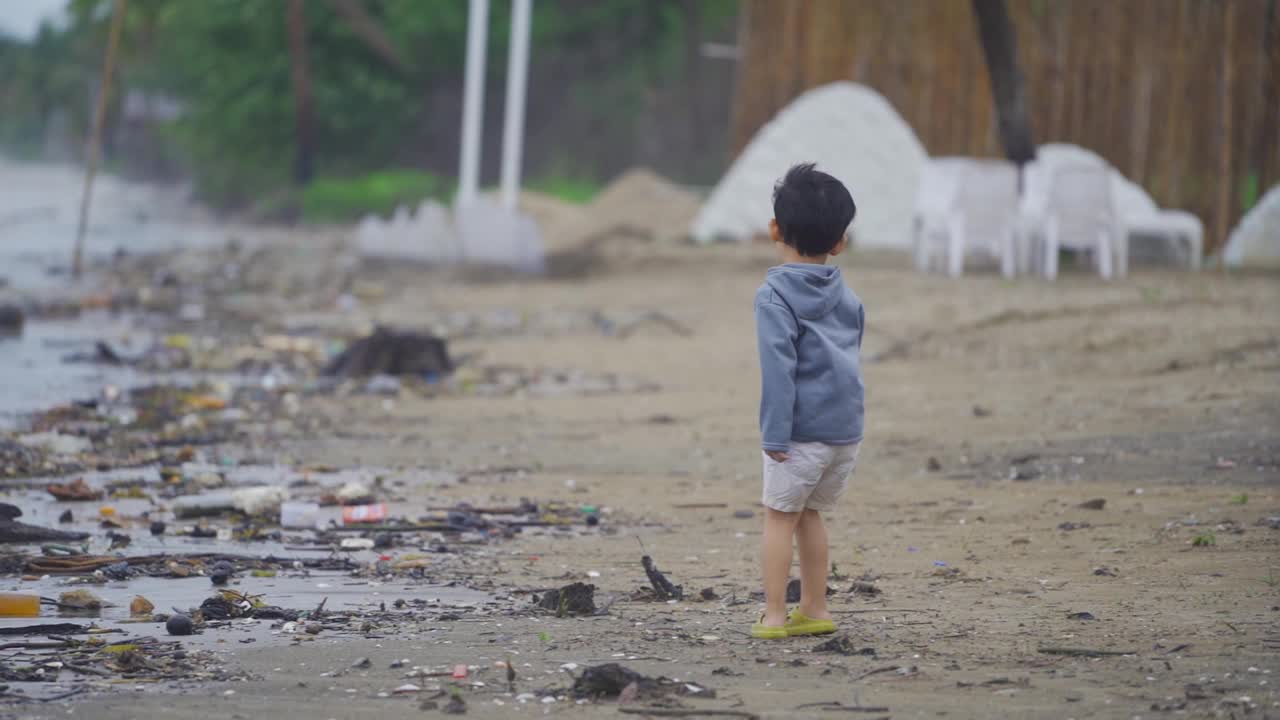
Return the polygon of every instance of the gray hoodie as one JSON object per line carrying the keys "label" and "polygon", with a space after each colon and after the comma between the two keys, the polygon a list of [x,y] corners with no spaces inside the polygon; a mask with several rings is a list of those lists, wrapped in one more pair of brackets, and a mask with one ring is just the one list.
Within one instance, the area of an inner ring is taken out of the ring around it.
{"label": "gray hoodie", "polygon": [[785,264],[770,269],[754,300],[762,378],[760,421],[763,449],[771,451],[787,451],[791,442],[822,442],[834,445],[860,443],[863,434],[864,388],[859,356],[865,320],[863,305],[845,283],[837,265]]}

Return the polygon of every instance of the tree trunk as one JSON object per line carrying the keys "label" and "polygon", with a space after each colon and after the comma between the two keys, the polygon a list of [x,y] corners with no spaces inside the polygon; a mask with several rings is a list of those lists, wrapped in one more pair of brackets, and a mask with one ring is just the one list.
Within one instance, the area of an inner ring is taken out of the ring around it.
{"label": "tree trunk", "polygon": [[1280,156],[1277,140],[1280,129],[1280,8],[1277,0],[1268,0],[1261,47],[1261,60],[1263,64],[1263,112],[1262,121],[1258,129],[1258,152],[1254,154],[1259,182],[1259,195],[1264,194],[1273,184],[1280,183]]}
{"label": "tree trunk", "polygon": [[685,37],[684,59],[685,67],[686,95],[685,99],[688,125],[688,133],[689,151],[686,155],[686,173],[690,176],[696,176],[698,171],[698,161],[702,156],[701,151],[704,143],[702,129],[704,123],[702,110],[701,45],[703,35],[702,28],[701,0],[684,0],[682,5]]}
{"label": "tree trunk", "polygon": [[1022,165],[1035,159],[1036,151],[1030,121],[1024,78],[1018,63],[1015,32],[1003,0],[972,0],[972,7],[987,66],[997,118],[1000,138],[1006,155],[1012,162]]}
{"label": "tree trunk", "polygon": [[1219,247],[1225,244],[1232,212],[1232,193],[1234,181],[1232,163],[1234,84],[1231,52],[1234,41],[1235,4],[1230,0],[1222,2],[1223,12],[1224,41],[1222,45],[1221,97],[1218,145],[1218,192],[1214,239],[1211,247]]}
{"label": "tree trunk", "polygon": [[304,0],[289,0],[287,7],[287,26],[292,85],[295,110],[295,156],[294,179],[297,184],[306,185],[313,177],[314,116],[307,44],[306,21],[304,10]]}
{"label": "tree trunk", "polygon": [[375,18],[370,14],[359,0],[330,0],[333,7],[357,36],[365,43],[367,47],[389,65],[399,72],[407,74],[410,70],[410,66],[403,58],[395,45]]}

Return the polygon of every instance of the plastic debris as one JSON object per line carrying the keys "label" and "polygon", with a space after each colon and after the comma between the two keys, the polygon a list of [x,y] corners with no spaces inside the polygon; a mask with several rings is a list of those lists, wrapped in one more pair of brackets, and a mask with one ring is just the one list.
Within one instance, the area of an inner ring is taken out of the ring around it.
{"label": "plastic debris", "polygon": [[384,522],[387,516],[388,508],[384,502],[375,504],[346,506],[342,511],[342,519],[344,525]]}
{"label": "plastic debris", "polygon": [[166,621],[166,630],[171,635],[179,636],[190,635],[194,633],[194,624],[191,618],[182,614],[175,614]]}

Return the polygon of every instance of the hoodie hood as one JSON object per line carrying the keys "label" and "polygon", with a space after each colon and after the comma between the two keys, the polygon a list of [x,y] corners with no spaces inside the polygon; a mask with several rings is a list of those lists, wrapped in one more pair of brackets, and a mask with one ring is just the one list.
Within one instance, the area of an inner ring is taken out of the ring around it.
{"label": "hoodie hood", "polygon": [[815,320],[828,314],[839,304],[847,291],[840,268],[834,265],[798,264],[787,264],[769,268],[765,284],[782,297],[798,317],[807,320]]}

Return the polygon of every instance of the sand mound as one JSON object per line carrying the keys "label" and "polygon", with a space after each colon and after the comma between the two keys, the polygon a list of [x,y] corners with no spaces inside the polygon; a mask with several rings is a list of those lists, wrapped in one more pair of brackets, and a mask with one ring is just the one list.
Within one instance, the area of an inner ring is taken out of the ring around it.
{"label": "sand mound", "polygon": [[926,153],[916,135],[882,95],[862,85],[840,81],[807,92],[797,98],[756,134],[702,207],[691,230],[694,237],[703,242],[719,239],[746,239],[763,232],[772,214],[771,194],[775,183],[792,164],[815,161],[819,167],[847,184],[859,208],[852,232],[858,246],[910,249],[912,212]]}
{"label": "sand mound", "polygon": [[1224,251],[1224,261],[1228,266],[1256,265],[1280,266],[1280,184],[1272,187],[1244,217],[1231,233]]}
{"label": "sand mound", "polygon": [[[697,212],[701,199],[697,194],[664,178],[647,168],[632,168],[611,182],[590,204],[583,206],[554,207],[558,200],[541,198],[542,214],[541,221],[549,249],[568,249],[579,248],[593,241],[610,237],[632,237],[663,242],[677,241],[687,236],[689,224]],[[531,211],[537,218],[540,213]]]}

